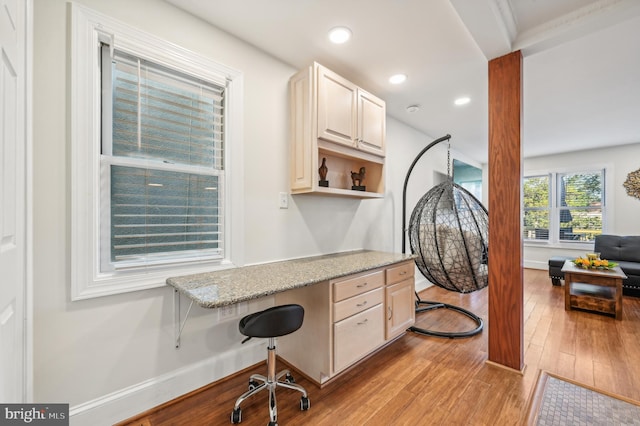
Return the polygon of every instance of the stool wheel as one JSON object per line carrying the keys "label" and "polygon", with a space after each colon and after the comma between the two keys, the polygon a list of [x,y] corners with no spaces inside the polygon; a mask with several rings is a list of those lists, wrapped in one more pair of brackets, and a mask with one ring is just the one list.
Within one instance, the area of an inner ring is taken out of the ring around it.
{"label": "stool wheel", "polygon": [[242,421],[241,410],[240,408],[233,410],[231,416],[231,423],[236,424],[240,423]]}
{"label": "stool wheel", "polygon": [[300,407],[301,411],[305,411],[309,409],[310,407],[310,402],[308,397],[306,397],[302,396],[300,402]]}
{"label": "stool wheel", "polygon": [[285,375],[285,381],[288,383],[295,383],[295,380],[293,376],[289,373]]}
{"label": "stool wheel", "polygon": [[250,380],[249,382],[248,389],[251,390],[255,389],[256,388],[260,385],[259,382],[258,382],[254,380]]}

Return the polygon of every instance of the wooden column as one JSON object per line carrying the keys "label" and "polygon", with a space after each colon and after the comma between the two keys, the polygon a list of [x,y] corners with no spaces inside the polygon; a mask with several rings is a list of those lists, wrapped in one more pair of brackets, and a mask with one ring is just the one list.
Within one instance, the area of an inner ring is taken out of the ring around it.
{"label": "wooden column", "polygon": [[488,334],[489,346],[488,361],[520,371],[524,368],[523,359],[524,348],[523,339],[523,291],[521,213],[522,151],[521,143],[522,109],[522,56],[520,50],[489,61],[489,164],[488,168],[489,176],[489,326]]}

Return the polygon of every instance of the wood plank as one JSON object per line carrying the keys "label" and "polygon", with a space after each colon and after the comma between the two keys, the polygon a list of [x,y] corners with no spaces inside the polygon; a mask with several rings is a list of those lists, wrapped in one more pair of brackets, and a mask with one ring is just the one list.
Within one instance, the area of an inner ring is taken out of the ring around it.
{"label": "wood plank", "polygon": [[[549,372],[613,394],[640,401],[640,298],[624,297],[624,317],[620,322],[611,317],[582,311],[564,311],[563,288],[551,286],[547,271],[525,270],[524,299],[535,303],[534,311],[538,313],[527,316],[527,321],[542,322],[539,330],[546,330],[547,336],[537,335],[536,342],[528,345],[525,352],[526,368],[522,375],[487,364],[488,330],[467,339],[444,339],[408,333],[321,389],[293,370],[296,381],[307,389],[311,403],[310,411],[299,411],[299,393],[280,388],[277,393],[279,424],[325,426],[346,425],[478,425],[487,424],[516,425],[525,424],[528,401],[535,385],[540,364],[544,362],[549,368]],[[229,417],[236,398],[246,390],[250,373],[265,374],[262,363],[123,422],[119,426],[212,425],[230,424]],[[471,310],[487,320],[488,289],[464,295],[433,287],[421,292],[421,298],[453,304]],[[242,426],[265,425],[268,421],[267,395],[262,394],[245,401],[242,406]],[[418,315],[418,321],[437,327],[439,318],[448,326],[469,324],[447,312],[432,312]],[[280,362],[278,370],[286,367]]]}
{"label": "wood plank", "polygon": [[491,213],[489,217],[489,315],[491,319],[489,326],[489,360],[519,371],[523,368],[524,350],[523,323],[523,291],[521,213],[522,148],[521,141],[522,99],[522,56],[520,50],[489,61],[489,209]]}

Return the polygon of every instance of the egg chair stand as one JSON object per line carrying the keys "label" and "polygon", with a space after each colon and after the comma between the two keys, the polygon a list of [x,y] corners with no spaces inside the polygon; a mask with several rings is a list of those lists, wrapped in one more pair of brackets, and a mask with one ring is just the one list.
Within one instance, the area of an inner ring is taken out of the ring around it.
{"label": "egg chair stand", "polygon": [[[403,191],[402,226],[402,253],[406,253],[406,235],[410,233],[412,253],[417,255],[415,262],[421,273],[432,283],[448,290],[466,293],[481,289],[487,285],[486,267],[488,255],[488,216],[486,208],[468,191],[454,183],[449,173],[450,153],[448,153],[448,181],[438,185],[426,193],[416,206],[411,216],[410,229],[406,225],[406,196],[408,180],[418,160],[431,148],[441,142],[450,140],[451,136],[447,134],[431,143],[418,154],[409,168],[405,178]],[[468,317],[475,323],[475,329],[460,331],[438,331],[411,326],[409,330],[420,334],[454,339],[471,337],[481,332],[484,325],[483,320],[472,312],[458,306],[432,301],[422,300],[416,291],[415,314],[441,309],[448,309]],[[478,270],[484,270],[485,274],[477,274]]]}

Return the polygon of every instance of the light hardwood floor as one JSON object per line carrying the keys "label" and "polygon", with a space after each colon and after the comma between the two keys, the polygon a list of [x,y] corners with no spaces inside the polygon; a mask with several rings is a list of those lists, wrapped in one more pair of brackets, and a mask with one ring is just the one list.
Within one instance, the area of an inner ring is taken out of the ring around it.
{"label": "light hardwood floor", "polygon": [[[524,359],[526,367],[523,375],[486,363],[488,327],[487,311],[488,289],[462,296],[433,286],[420,294],[422,299],[439,301],[465,307],[485,319],[485,329],[481,334],[465,339],[444,339],[409,333],[351,370],[339,379],[320,389],[293,371],[298,383],[306,387],[312,404],[309,411],[299,411],[299,394],[288,390],[277,390],[279,425],[519,425],[525,422],[528,401],[540,369],[589,385],[604,391],[640,401],[640,298],[624,297],[622,322],[599,314],[580,311],[565,311],[563,287],[552,287],[546,271],[524,270]],[[246,371],[124,423],[130,425],[230,425],[229,417],[236,398],[246,389],[249,373],[264,373],[261,365]],[[470,320],[445,310],[419,314],[417,325],[425,328],[470,327]],[[263,425],[268,423],[267,397],[264,393],[243,402],[242,426]]]}

